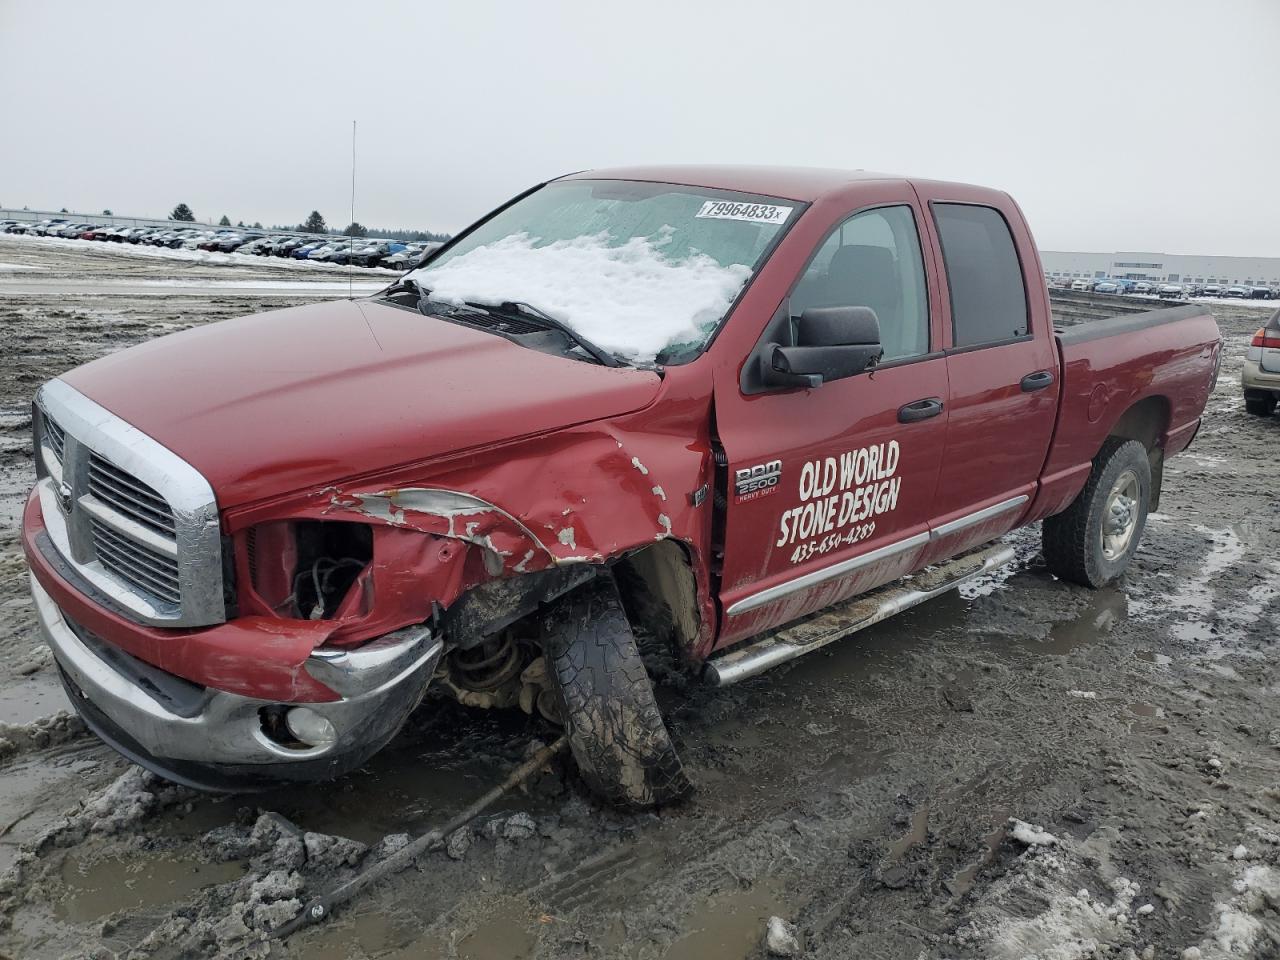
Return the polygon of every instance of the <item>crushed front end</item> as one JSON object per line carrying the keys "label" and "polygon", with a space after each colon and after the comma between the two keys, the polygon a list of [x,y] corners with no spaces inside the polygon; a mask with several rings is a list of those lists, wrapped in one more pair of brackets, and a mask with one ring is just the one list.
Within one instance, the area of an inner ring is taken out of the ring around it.
{"label": "crushed front end", "polygon": [[68,385],[56,379],[41,389],[33,412],[38,481],[24,512],[23,534],[37,616],[72,701],[91,729],[125,756],[175,781],[206,789],[237,790],[293,779],[326,779],[354,769],[389,741],[421,699],[442,656],[436,613],[462,589],[467,561],[465,543],[386,525],[308,518],[260,523],[229,535],[223,530],[213,490],[192,466]]}

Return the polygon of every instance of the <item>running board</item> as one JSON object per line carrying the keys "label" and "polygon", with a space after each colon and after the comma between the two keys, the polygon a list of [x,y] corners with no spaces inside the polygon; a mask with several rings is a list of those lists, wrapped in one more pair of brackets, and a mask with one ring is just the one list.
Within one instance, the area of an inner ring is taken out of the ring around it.
{"label": "running board", "polygon": [[713,685],[724,686],[761,673],[772,667],[818,649],[953,589],[968,581],[1014,561],[1015,551],[1011,545],[997,543],[929,567],[914,576],[857,596],[818,612],[805,619],[768,633],[756,641],[710,658],[704,669],[703,678]]}

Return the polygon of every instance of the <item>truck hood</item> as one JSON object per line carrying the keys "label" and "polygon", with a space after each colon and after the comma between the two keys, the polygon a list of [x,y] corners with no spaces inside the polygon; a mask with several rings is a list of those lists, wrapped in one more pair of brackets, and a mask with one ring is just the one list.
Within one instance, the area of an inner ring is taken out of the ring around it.
{"label": "truck hood", "polygon": [[530,350],[498,336],[372,300],[327,302],[249,316],[182,331],[100,359],[62,375],[64,381],[185,459],[207,477],[223,509],[386,469],[632,411],[654,400],[662,379],[652,371],[607,367]]}

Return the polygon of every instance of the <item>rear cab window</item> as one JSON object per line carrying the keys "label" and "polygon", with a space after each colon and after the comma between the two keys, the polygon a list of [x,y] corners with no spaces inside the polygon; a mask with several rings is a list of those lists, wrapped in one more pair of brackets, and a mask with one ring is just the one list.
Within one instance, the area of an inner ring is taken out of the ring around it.
{"label": "rear cab window", "polygon": [[1012,233],[1003,215],[995,208],[975,204],[935,202],[932,207],[941,245],[951,304],[954,349],[963,349],[1003,343],[1024,338],[1029,334],[1029,309],[1022,268]]}

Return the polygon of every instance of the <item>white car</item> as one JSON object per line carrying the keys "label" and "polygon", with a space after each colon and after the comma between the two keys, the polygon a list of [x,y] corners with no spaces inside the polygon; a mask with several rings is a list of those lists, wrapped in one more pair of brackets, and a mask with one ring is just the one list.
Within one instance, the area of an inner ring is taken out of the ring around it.
{"label": "white car", "polygon": [[1257,331],[1247,351],[1242,371],[1242,384],[1246,409],[1251,414],[1258,416],[1269,416],[1275,410],[1280,393],[1280,309],[1269,318],[1265,326]]}

